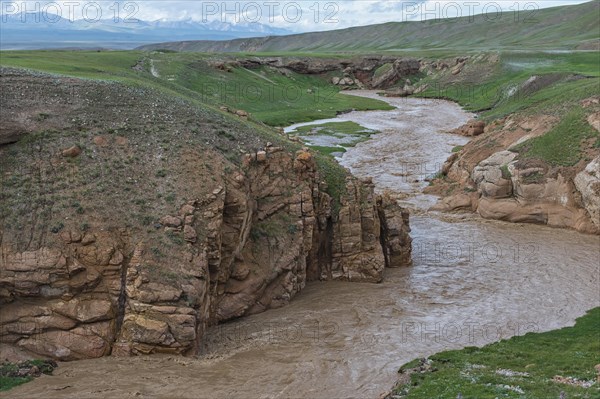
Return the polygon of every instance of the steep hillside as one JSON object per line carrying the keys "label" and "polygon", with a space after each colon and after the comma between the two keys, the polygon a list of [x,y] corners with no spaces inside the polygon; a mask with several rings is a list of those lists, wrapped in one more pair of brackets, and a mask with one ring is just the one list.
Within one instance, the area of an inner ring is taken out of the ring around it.
{"label": "steep hillside", "polygon": [[145,46],[138,48],[144,50],[168,49],[179,51],[202,52],[317,52],[336,53],[386,51],[391,52],[408,51],[416,49],[451,49],[464,51],[498,49],[598,49],[600,1],[595,0],[581,5],[558,7],[539,10],[532,13],[522,12],[517,21],[513,12],[505,12],[499,18],[480,15],[449,20],[436,20],[421,22],[406,22],[390,23],[323,32],[318,32],[285,36],[234,40],[230,41],[194,41],[163,43]]}
{"label": "steep hillside", "polygon": [[[207,325],[285,305],[311,280],[322,279],[380,282],[385,267],[402,264],[392,260],[411,259],[406,213],[387,199],[374,195],[372,183],[355,180],[329,158],[312,153],[268,127],[245,116],[224,112],[160,85],[147,83],[130,72],[132,63],[115,75],[115,80],[84,79],[4,67],[0,69],[1,117],[3,122],[0,149],[0,301],[2,305],[0,348],[1,358],[44,357],[68,360],[105,356],[156,353],[195,353]],[[69,65],[80,72],[85,69],[85,54],[79,54],[82,63]],[[92,73],[113,76],[96,63]]]}

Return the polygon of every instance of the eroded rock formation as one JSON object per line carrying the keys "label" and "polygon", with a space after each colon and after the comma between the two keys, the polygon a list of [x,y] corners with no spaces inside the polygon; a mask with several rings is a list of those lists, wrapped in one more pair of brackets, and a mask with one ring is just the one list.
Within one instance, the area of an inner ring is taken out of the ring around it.
{"label": "eroded rock formation", "polygon": [[292,57],[253,57],[224,60],[215,60],[210,63],[211,67],[223,70],[232,70],[238,67],[253,69],[264,66],[275,69],[287,77],[291,71],[301,74],[324,75],[329,73],[335,75],[330,80],[332,84],[349,88],[360,88],[383,89],[391,87],[399,82],[403,82],[408,77],[419,73],[421,62],[412,58],[401,58],[389,56],[370,56],[352,59],[306,58]]}
{"label": "eroded rock formation", "polygon": [[485,126],[485,122],[475,120],[471,120],[466,124],[456,129],[451,133],[458,134],[464,136],[471,137],[478,136],[484,133]]}
{"label": "eroded rock formation", "polygon": [[[543,136],[557,123],[556,117],[548,115],[535,115],[528,117],[510,117],[495,122],[484,128],[483,123],[477,124],[475,120],[454,132],[469,136],[478,136],[457,153],[453,154],[443,166],[442,172],[446,179],[438,182],[427,191],[443,194],[443,198],[431,209],[441,211],[454,211],[463,210],[474,211],[485,218],[515,222],[543,224],[555,227],[570,228],[586,233],[598,234],[600,230],[598,207],[600,195],[600,164],[598,160],[598,149],[591,140],[581,144],[585,155],[580,161],[571,166],[552,165],[544,160],[519,156],[519,145],[530,139]],[[596,96],[583,101],[584,107],[598,107]],[[593,112],[587,119],[591,127],[598,129],[595,116]]]}
{"label": "eroded rock formation", "polygon": [[[152,235],[133,234],[126,226],[118,228],[86,227],[85,231],[70,226],[57,232],[41,247],[21,250],[5,239],[0,248],[0,298],[2,305],[0,340],[4,357],[31,356],[70,360],[116,355],[163,353],[187,354],[195,352],[207,325],[286,305],[310,280],[325,279],[370,282],[382,281],[384,267],[410,264],[410,242],[407,213],[389,199],[375,196],[372,183],[348,177],[337,215],[332,211],[333,201],[326,192],[313,156],[307,149],[292,154],[282,148],[270,145],[264,150],[243,156],[241,169],[232,169],[223,182],[206,194],[179,204],[175,211],[156,218]],[[166,237],[176,245],[164,248],[159,237]]]}
{"label": "eroded rock formation", "polygon": [[[2,109],[2,119],[7,121],[0,150],[3,172],[0,236],[0,350],[2,357],[46,357],[69,360],[106,356],[158,353],[194,354],[208,325],[284,306],[312,279],[381,282],[385,267],[411,264],[408,214],[389,199],[375,196],[372,183],[337,176],[334,201],[313,155],[306,149],[294,153],[282,138],[271,135],[269,139],[280,142],[264,144],[260,133],[239,122],[240,118],[204,110],[153,92],[112,83],[53,77],[10,69],[1,69],[2,97],[10,105]],[[339,66],[340,61],[262,60],[273,67],[310,73],[342,68],[344,75],[371,74],[377,66],[389,61],[379,57]],[[397,62],[398,71],[415,66]]]}
{"label": "eroded rock formation", "polygon": [[577,175],[574,181],[577,188],[581,194],[583,203],[591,218],[593,223],[600,229],[600,155],[590,162],[585,169]]}

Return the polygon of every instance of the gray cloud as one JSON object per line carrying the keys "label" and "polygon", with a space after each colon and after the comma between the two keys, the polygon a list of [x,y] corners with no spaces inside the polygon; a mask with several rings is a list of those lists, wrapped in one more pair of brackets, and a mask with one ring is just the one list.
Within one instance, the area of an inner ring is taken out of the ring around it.
{"label": "gray cloud", "polygon": [[[298,32],[338,29],[353,26],[407,20],[416,20],[435,17],[444,18],[456,16],[457,12],[464,16],[472,9],[473,0],[452,1],[446,0],[416,0],[412,1],[386,0],[344,0],[340,1],[316,0],[277,1],[273,0],[237,1],[185,1],[181,0],[97,1],[66,0],[18,1],[0,0],[0,12],[6,12],[10,5],[16,6],[22,10],[32,11],[46,7],[51,12],[57,10],[55,6],[49,8],[49,4],[58,5],[62,10],[61,17],[82,19],[85,8],[94,2],[100,6],[103,18],[125,17],[127,16],[149,21],[161,20],[173,20],[218,21],[234,23],[257,22]],[[495,1],[474,1],[480,5],[474,9],[476,13],[481,12],[485,6],[492,3],[498,4],[508,12],[517,2],[521,5],[532,3],[541,8],[570,4],[582,3],[588,0],[547,0],[534,2],[527,0],[497,0]]]}

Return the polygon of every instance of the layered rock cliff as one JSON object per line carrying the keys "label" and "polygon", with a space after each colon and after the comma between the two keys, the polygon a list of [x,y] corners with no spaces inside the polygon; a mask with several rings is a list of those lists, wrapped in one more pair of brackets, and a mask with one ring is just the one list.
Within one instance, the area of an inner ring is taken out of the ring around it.
{"label": "layered rock cliff", "polygon": [[409,215],[388,198],[375,196],[372,184],[347,177],[344,193],[337,203],[331,198],[312,153],[305,149],[292,149],[281,139],[264,147],[265,134],[228,116],[160,96],[153,92],[115,84],[49,76],[4,69],[2,73],[3,117],[7,122],[6,136],[17,142],[0,147],[2,166],[2,222],[0,232],[0,346],[3,357],[47,357],[71,360],[104,356],[158,353],[194,354],[208,325],[286,305],[311,280],[323,279],[380,282],[385,267],[410,264]]}
{"label": "layered rock cliff", "polygon": [[[443,178],[436,181],[427,191],[444,195],[440,202],[432,209],[444,211],[471,210],[486,218],[512,222],[545,224],[553,227],[570,228],[586,233],[600,234],[600,217],[598,211],[600,192],[600,152],[593,134],[577,148],[583,155],[569,164],[561,165],[539,158],[531,158],[521,155],[528,140],[544,136],[558,124],[557,118],[542,114],[530,116],[513,116],[497,121],[469,136],[477,136],[463,149],[449,158],[442,169]],[[598,98],[582,100],[583,108],[589,115],[588,124],[599,133],[600,128],[594,124],[598,117]],[[466,127],[458,132],[473,132],[473,127]],[[555,148],[555,153],[559,154],[560,150]]]}

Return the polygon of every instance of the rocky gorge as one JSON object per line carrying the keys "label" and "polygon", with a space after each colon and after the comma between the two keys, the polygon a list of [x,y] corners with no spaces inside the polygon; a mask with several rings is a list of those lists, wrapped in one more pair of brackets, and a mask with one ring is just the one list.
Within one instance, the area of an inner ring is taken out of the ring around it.
{"label": "rocky gorge", "polygon": [[418,74],[422,66],[421,62],[414,58],[390,56],[374,56],[368,56],[344,59],[301,57],[241,57],[217,59],[210,62],[212,67],[230,72],[236,68],[256,69],[260,67],[272,68],[282,74],[289,75],[292,71],[300,74],[317,75],[324,75],[331,74],[330,82],[334,85],[349,88],[387,89],[413,75]]}
{"label": "rocky gorge", "polygon": [[[520,224],[533,223],[597,233],[597,162],[583,162],[566,169],[521,159],[509,148],[550,131],[557,121],[547,116],[535,123],[515,117],[486,125],[450,102],[403,97],[426,90],[425,78],[460,80],[496,62],[493,56],[431,61],[378,57],[361,62],[292,60],[260,57],[212,64],[216,70],[263,67],[319,76],[344,89],[383,88],[393,111],[349,112],[338,117],[381,132],[369,140],[358,144],[338,160],[355,175],[339,174],[335,186],[326,183],[329,171],[314,152],[273,129],[246,125],[253,115],[244,111],[198,109],[183,101],[160,98],[151,90],[3,68],[2,91],[7,98],[1,146],[3,164],[0,296],[2,304],[1,356],[16,359],[42,356],[62,360],[110,357],[94,363],[79,362],[64,366],[67,374],[92,368],[133,368],[146,360],[131,360],[130,355],[202,355],[185,363],[195,370],[231,379],[193,388],[194,393],[221,395],[237,394],[229,382],[263,379],[264,389],[281,398],[293,390],[322,397],[336,393],[373,395],[393,380],[399,347],[413,357],[452,347],[485,343],[524,332],[513,327],[525,319],[542,330],[567,324],[598,300],[593,296],[597,238]],[[479,325],[494,322],[504,331],[498,336],[481,335],[472,342],[425,342],[412,337],[408,350],[405,335],[388,333],[409,323],[425,323],[435,314],[448,325],[473,315]],[[272,323],[282,323],[333,340],[314,339],[313,345],[273,336]],[[255,372],[272,357],[288,370],[270,383]],[[490,224],[464,216],[427,211],[476,210],[483,218],[510,221],[517,225]],[[570,310],[550,318],[555,309],[535,307],[538,293]],[[547,267],[567,244],[580,247],[555,270]],[[152,389],[164,395],[187,396],[158,378]],[[184,376],[176,357],[152,357],[169,370]],[[118,394],[149,387],[137,381],[144,373],[131,372],[132,386],[114,388]],[[89,394],[97,374],[91,373],[87,384],[65,391],[65,395]],[[258,324],[257,330],[239,340],[235,332],[247,319]],[[491,262],[489,252],[463,257],[479,248],[502,248]],[[28,397],[39,395],[42,383],[19,392]],[[306,379],[319,378],[322,393],[306,386]],[[572,262],[582,265],[574,278],[565,267]],[[357,97],[380,98],[375,92],[352,91]],[[315,309],[328,315],[313,326]],[[460,248],[460,255],[450,256],[440,248]],[[513,288],[530,277],[534,281],[519,291]],[[594,110],[597,104],[592,97],[581,106]],[[414,262],[415,269],[388,270]],[[413,211],[412,247],[408,210]],[[514,263],[527,263],[522,270],[514,271]],[[441,164],[444,177],[433,179]],[[588,156],[597,155],[591,141]],[[242,363],[245,370],[230,375]],[[384,363],[387,372],[376,375]],[[564,287],[553,284],[568,279]]]}
{"label": "rocky gorge", "polygon": [[[60,79],[55,86],[44,86],[49,77],[3,69],[2,84],[11,106],[3,109],[3,120],[8,121],[2,137],[18,137],[16,144],[3,145],[3,179],[14,183],[4,187],[3,195],[13,218],[3,218],[0,272],[2,310],[0,339],[3,358],[45,357],[66,360],[153,353],[196,354],[207,326],[285,305],[304,288],[308,280],[338,280],[381,283],[385,267],[399,267],[410,263],[411,243],[407,213],[386,195],[375,195],[372,181],[346,177],[343,194],[336,205],[328,194],[312,153],[305,148],[294,151],[269,143],[261,149],[243,155],[239,167],[209,149],[195,153],[180,147],[173,154],[155,155],[164,151],[162,144],[136,134],[142,121],[126,111],[139,108],[143,94],[130,91],[114,114],[99,115],[96,94],[112,106],[110,95],[115,85],[91,83],[75,79]],[[101,188],[101,197],[89,192],[118,176],[120,168],[87,174],[95,167],[118,162],[121,155],[137,166],[137,173],[124,179],[160,191],[165,184],[179,199],[148,199],[140,197],[131,205],[117,193]],[[176,110],[155,102],[158,112],[142,117],[144,126],[175,117]],[[121,127],[122,134],[97,134],[99,121],[108,116],[112,125]],[[46,108],[32,110],[22,92],[35,89]],[[55,129],[45,141],[35,129],[42,119],[49,119]],[[127,214],[137,213],[140,205],[147,214],[139,225],[125,219]],[[25,181],[44,175],[50,187],[33,188]],[[61,207],[55,194],[67,189],[76,196]],[[161,177],[172,174],[172,166],[183,174],[174,178],[175,188]],[[67,103],[52,101],[61,90],[71,94]],[[85,132],[83,140],[73,138],[67,132],[74,128]],[[100,202],[111,200],[122,209],[105,209]],[[160,163],[160,168],[140,165],[141,158]],[[23,194],[33,201],[33,206],[22,203]],[[197,163],[211,154],[213,163]],[[211,115],[194,115],[204,121]],[[54,225],[46,218],[61,221]]]}
{"label": "rocky gorge", "polygon": [[[302,396],[319,398],[340,397],[378,397],[394,385],[399,366],[415,358],[428,356],[443,350],[481,345],[533,331],[541,332],[569,325],[591,307],[598,306],[598,237],[544,226],[487,221],[471,215],[426,212],[433,199],[421,192],[428,184],[423,179],[430,171],[415,168],[397,169],[404,162],[434,165],[447,158],[454,146],[464,144],[465,138],[446,132],[464,123],[472,116],[450,102],[416,99],[387,98],[399,107],[393,111],[354,112],[340,116],[379,129],[380,133],[348,150],[340,160],[360,179],[372,179],[376,191],[392,197],[412,210],[411,225],[413,267],[388,268],[382,284],[352,284],[342,281],[311,282],[286,306],[232,320],[206,329],[198,357],[160,356],[107,357],[62,363],[52,377],[43,377],[10,392],[16,398],[43,398],[49,390],[57,397],[84,397],[96,395],[158,397],[226,397],[239,395],[279,397]],[[249,162],[259,159],[255,172],[266,166],[262,152],[244,157]],[[333,264],[324,270],[334,276],[344,275]],[[298,155],[274,153],[293,162]],[[358,93],[356,95],[377,96],[374,92]]]}

